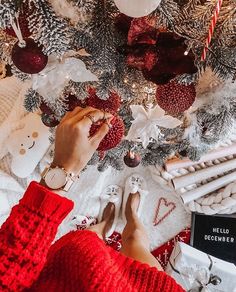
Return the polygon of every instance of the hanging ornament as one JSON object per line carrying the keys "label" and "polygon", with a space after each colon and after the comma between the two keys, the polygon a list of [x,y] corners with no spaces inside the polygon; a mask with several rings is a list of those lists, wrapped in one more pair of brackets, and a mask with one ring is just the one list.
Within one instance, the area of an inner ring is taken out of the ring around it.
{"label": "hanging ornament", "polygon": [[38,45],[33,39],[29,38],[27,39],[26,39],[22,42],[18,41],[14,46],[12,50],[12,60],[15,66],[21,71],[25,73],[31,74],[35,74],[40,72],[44,69],[47,64],[48,58],[42,51],[43,47]]}
{"label": "hanging ornament", "polygon": [[196,96],[196,90],[194,85],[187,85],[180,84],[175,81],[170,81],[170,82],[164,85],[159,85],[157,88],[156,95],[156,99],[159,106],[164,110],[172,115],[181,113],[185,111],[191,107],[195,100]]}
{"label": "hanging ornament", "polygon": [[41,115],[41,119],[44,125],[48,127],[55,127],[60,123],[53,115],[49,115],[44,113]]}
{"label": "hanging ornament", "polygon": [[[119,116],[115,116],[111,122],[111,127],[108,133],[101,142],[98,148],[96,149],[99,151],[106,151],[116,147],[121,141],[124,135],[125,129],[125,127],[123,121]],[[102,121],[99,123],[93,124],[90,130],[90,135],[93,136],[101,126],[101,124],[104,122]]]}
{"label": "hanging ornament", "polygon": [[43,114],[50,115],[54,114],[53,113],[52,109],[43,101],[42,100],[39,107]]}
{"label": "hanging ornament", "polygon": [[142,105],[131,105],[130,107],[132,112],[132,116],[134,119],[131,126],[127,136],[126,135],[126,140],[134,141],[137,142],[141,142],[145,149],[152,140],[159,141],[163,136],[161,132],[160,127],[172,129],[177,127],[183,123],[175,118],[168,115],[165,115],[165,111],[161,109],[158,105],[153,108],[147,108],[147,111]]}
{"label": "hanging ornament", "polygon": [[161,1],[162,0],[128,0],[130,1],[124,0],[114,0],[114,1],[120,12],[125,14],[131,17],[141,17],[149,15],[152,12],[157,8]]}
{"label": "hanging ornament", "polygon": [[70,94],[66,96],[66,102],[68,111],[73,111],[77,106],[81,106],[82,104],[81,105],[81,100],[78,99],[77,96],[73,95],[74,94]]}
{"label": "hanging ornament", "polygon": [[119,95],[115,92],[110,92],[109,98],[107,100],[103,100],[99,98],[96,94],[96,90],[92,88],[90,88],[89,92],[89,96],[87,100],[86,101],[86,105],[89,106],[108,112],[112,114],[116,114],[118,111],[120,107],[121,103],[121,99]]}
{"label": "hanging ornament", "polygon": [[[20,13],[19,18],[15,21],[17,21],[22,34],[23,38],[27,38],[31,36],[31,33],[28,27],[28,22],[26,16],[22,13]],[[6,34],[11,35],[9,36],[17,37],[17,36],[13,28],[14,27],[9,27],[5,29]]]}
{"label": "hanging ornament", "polygon": [[124,161],[127,166],[131,168],[135,168],[136,167],[140,164],[141,160],[141,156],[138,154],[132,151],[128,151],[128,152],[124,157]]}

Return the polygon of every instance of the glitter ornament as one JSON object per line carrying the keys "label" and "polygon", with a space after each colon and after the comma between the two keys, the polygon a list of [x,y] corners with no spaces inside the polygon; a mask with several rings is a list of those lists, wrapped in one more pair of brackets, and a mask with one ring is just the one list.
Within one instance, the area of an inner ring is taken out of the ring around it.
{"label": "glitter ornament", "polygon": [[86,105],[89,106],[108,112],[112,114],[116,114],[117,113],[119,109],[121,104],[121,100],[120,96],[116,93],[115,92],[111,92],[109,97],[107,100],[103,100],[99,98],[96,94],[96,92],[94,89],[90,89],[89,92],[89,97],[86,101]]}
{"label": "glitter ornament", "polygon": [[44,69],[47,64],[48,60],[48,56],[45,55],[42,51],[43,46],[38,46],[38,45],[33,39],[29,38],[24,40],[25,41],[25,45],[21,44],[18,42],[15,44],[12,50],[12,60],[15,66],[21,71],[25,73],[31,74],[35,74],[38,73]]}
{"label": "glitter ornament", "polygon": [[[116,147],[121,141],[124,135],[125,129],[125,127],[123,121],[119,116],[115,116],[111,122],[111,126],[112,126],[108,133],[101,142],[98,148],[96,149],[99,151],[106,151]],[[90,131],[90,135],[93,136],[101,126],[102,122],[94,124],[91,127]]]}
{"label": "glitter ornament", "polygon": [[137,167],[140,164],[141,160],[141,156],[138,154],[131,151],[127,151],[129,152],[124,156],[124,162],[128,167],[133,168]]}
{"label": "glitter ornament", "polygon": [[194,85],[187,85],[180,84],[174,81],[170,81],[170,82],[164,85],[159,85],[157,88],[156,95],[156,99],[158,104],[162,109],[171,114],[177,114],[181,113],[185,111],[189,108],[191,107],[195,100],[196,94],[196,90]]}
{"label": "glitter ornament", "polygon": [[56,127],[60,122],[52,115],[44,114],[44,112],[41,116],[41,119],[44,125],[48,127]]}

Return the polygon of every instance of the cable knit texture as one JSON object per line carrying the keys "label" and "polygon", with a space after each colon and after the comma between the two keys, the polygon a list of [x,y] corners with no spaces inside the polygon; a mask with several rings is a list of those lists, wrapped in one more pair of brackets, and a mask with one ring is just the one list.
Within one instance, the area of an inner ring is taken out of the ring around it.
{"label": "cable knit texture", "polygon": [[20,203],[12,209],[10,216],[0,229],[0,291],[32,291],[69,292],[86,291],[90,292],[103,291],[136,291],[175,292],[184,291],[172,278],[165,273],[133,260],[121,254],[106,246],[102,240],[94,233],[90,231],[79,231],[71,232],[63,237],[50,247],[56,233],[58,226],[73,207],[72,201],[56,195],[34,181],[29,187]]}

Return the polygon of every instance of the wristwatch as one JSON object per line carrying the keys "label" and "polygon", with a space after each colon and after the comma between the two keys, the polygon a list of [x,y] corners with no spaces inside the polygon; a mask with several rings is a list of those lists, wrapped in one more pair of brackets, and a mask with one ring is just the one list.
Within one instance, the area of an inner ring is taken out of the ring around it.
{"label": "wristwatch", "polygon": [[41,177],[48,188],[55,190],[69,191],[69,190],[75,181],[78,176],[76,176],[72,173],[67,172],[64,168],[61,168],[57,166],[55,167],[49,166],[48,168],[47,166],[41,175]]}

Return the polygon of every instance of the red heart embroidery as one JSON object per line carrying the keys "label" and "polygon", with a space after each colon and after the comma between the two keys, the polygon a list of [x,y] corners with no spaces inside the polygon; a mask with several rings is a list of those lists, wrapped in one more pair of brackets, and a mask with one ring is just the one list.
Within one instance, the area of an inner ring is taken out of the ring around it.
{"label": "red heart embroidery", "polygon": [[155,217],[153,222],[154,226],[156,226],[162,222],[176,207],[176,204],[172,202],[168,202],[166,198],[161,197],[158,202],[157,208],[156,210]]}

